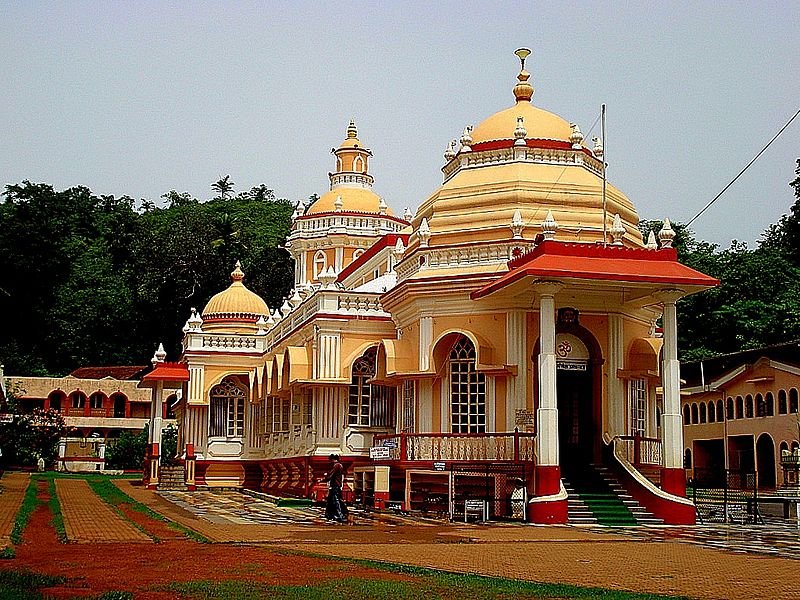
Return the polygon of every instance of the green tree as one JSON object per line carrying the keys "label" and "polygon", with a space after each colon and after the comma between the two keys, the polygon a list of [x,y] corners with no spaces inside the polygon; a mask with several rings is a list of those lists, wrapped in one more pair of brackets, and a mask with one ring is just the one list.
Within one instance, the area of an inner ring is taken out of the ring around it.
{"label": "green tree", "polygon": [[218,194],[217,198],[225,200],[233,193],[235,184],[230,179],[230,175],[226,175],[226,176],[211,184],[211,188]]}
{"label": "green tree", "polygon": [[148,429],[146,425],[143,430],[139,432],[135,432],[127,430],[123,431],[113,444],[109,444],[105,454],[106,468],[112,469],[139,470],[143,468],[145,452],[147,446],[148,434]]}
{"label": "green tree", "polygon": [[10,390],[2,411],[6,417],[0,424],[0,464],[33,467],[41,456],[46,466],[51,467],[55,462],[58,455],[58,441],[69,433],[64,419],[58,411],[37,409],[30,413],[23,413],[20,405]]}

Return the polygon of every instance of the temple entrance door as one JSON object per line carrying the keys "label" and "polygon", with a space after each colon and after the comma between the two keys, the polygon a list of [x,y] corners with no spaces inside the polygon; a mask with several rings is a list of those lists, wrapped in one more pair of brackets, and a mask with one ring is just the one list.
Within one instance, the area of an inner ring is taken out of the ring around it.
{"label": "temple entrance door", "polygon": [[591,375],[588,369],[582,371],[558,369],[557,374],[557,382],[560,460],[562,466],[576,463],[583,464],[591,462],[593,457],[592,414],[592,394]]}
{"label": "temple entrance door", "polygon": [[562,468],[571,464],[585,464],[591,462],[593,458],[592,412],[593,408],[592,387],[592,379],[589,361],[589,353],[585,344],[577,336],[567,333],[558,333],[556,337],[557,371],[556,379],[559,428],[559,443]]}

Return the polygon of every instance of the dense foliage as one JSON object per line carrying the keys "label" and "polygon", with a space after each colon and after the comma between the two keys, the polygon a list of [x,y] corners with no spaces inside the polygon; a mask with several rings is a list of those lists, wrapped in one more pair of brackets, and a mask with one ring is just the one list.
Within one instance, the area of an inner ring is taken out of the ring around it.
{"label": "dense foliage", "polygon": [[[171,357],[178,355],[182,327],[192,306],[201,309],[210,297],[227,286],[234,262],[240,259],[247,275],[246,284],[272,307],[279,306],[293,283],[291,259],[282,247],[289,232],[292,205],[263,184],[234,196],[234,183],[226,176],[211,185],[218,196],[204,203],[176,190],[164,194],[164,208],[144,200],[137,211],[131,197],[97,196],[83,186],[56,191],[50,185],[27,182],[6,186],[0,206],[0,342],[0,361],[9,373],[24,375],[62,375],[81,365],[146,364],[159,341],[164,342]],[[675,223],[680,261],[722,280],[718,288],[686,298],[679,303],[680,347],[682,359],[692,359],[800,338],[800,160],[792,183],[797,199],[789,213],[768,229],[754,249],[735,241],[726,249],[695,239],[688,229]],[[643,221],[642,230],[659,229],[661,223]]]}
{"label": "dense foliage", "polygon": [[36,467],[39,458],[43,458],[46,467],[50,468],[55,462],[58,456],[58,440],[67,434],[68,430],[63,417],[58,411],[37,409],[30,413],[25,413],[19,409],[12,390],[8,390],[8,396],[0,406],[0,412],[5,412],[8,419],[0,423],[0,469],[5,465]]}
{"label": "dense foliage", "polygon": [[7,373],[26,375],[63,375],[81,365],[146,364],[160,340],[164,342],[171,357],[178,355],[181,330],[192,306],[201,309],[212,295],[227,287],[235,261],[240,259],[247,276],[245,283],[274,307],[290,289],[294,279],[290,259],[282,247],[289,230],[293,206],[262,185],[233,197],[232,184],[227,178],[214,185],[221,195],[202,203],[187,194],[172,191],[164,195],[166,206],[158,209],[152,202],[143,202],[139,211],[130,197],[97,196],[84,186],[57,191],[50,185],[27,182],[6,186],[0,209],[0,314],[4,315],[0,336],[0,364],[5,364]]}

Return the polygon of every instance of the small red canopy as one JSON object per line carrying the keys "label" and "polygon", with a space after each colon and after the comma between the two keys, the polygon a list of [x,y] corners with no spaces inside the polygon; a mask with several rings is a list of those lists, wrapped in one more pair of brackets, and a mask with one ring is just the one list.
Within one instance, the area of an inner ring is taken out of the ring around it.
{"label": "small red canopy", "polygon": [[153,387],[157,381],[173,383],[179,383],[189,381],[189,371],[187,365],[183,363],[167,362],[161,362],[156,364],[155,368],[144,376],[137,387]]}
{"label": "small red canopy", "polygon": [[574,279],[611,281],[706,288],[718,285],[718,280],[677,262],[677,251],[673,248],[665,248],[657,250],[585,243],[570,243],[548,240],[542,242],[532,251],[508,262],[509,270],[505,275],[471,294],[472,299],[482,298],[526,277],[553,279],[565,278]]}

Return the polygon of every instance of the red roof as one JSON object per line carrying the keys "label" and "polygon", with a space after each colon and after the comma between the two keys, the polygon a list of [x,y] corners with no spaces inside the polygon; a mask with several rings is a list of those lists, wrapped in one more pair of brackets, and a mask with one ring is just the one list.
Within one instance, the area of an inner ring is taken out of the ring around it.
{"label": "red roof", "polygon": [[163,362],[157,364],[153,370],[145,375],[142,379],[140,385],[153,383],[157,381],[174,382],[183,382],[189,380],[189,371],[187,365],[183,363]]}
{"label": "red roof", "polygon": [[144,372],[151,368],[146,365],[128,365],[126,366],[105,366],[101,367],[95,366],[89,366],[81,367],[71,372],[69,376],[82,379],[102,379],[108,377],[119,380],[140,380]]}
{"label": "red roof", "polygon": [[341,282],[367,261],[378,253],[383,248],[395,246],[398,239],[402,240],[404,244],[408,244],[409,234],[387,234],[380,238],[377,242],[340,272],[337,281]]}
{"label": "red roof", "polygon": [[718,280],[677,262],[677,252],[673,247],[656,250],[584,243],[568,243],[550,240],[541,243],[532,251],[508,262],[510,271],[497,280],[472,293],[472,299],[484,297],[525,277],[548,278],[566,278],[690,286],[713,287],[719,284]]}

